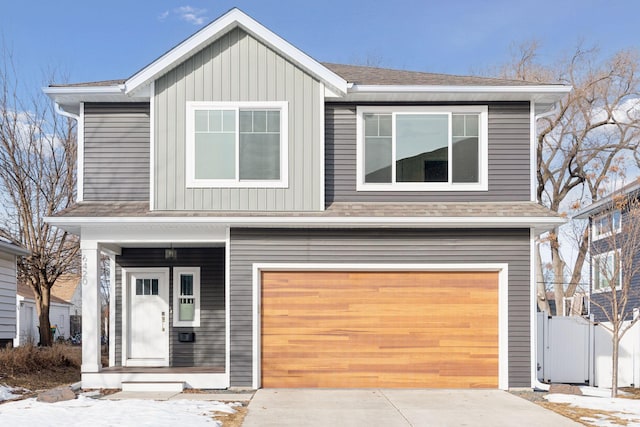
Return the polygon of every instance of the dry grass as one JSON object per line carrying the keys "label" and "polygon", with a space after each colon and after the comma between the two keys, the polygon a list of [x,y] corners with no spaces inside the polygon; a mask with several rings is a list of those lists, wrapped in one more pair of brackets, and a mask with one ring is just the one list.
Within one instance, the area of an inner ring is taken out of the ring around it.
{"label": "dry grass", "polygon": [[14,348],[0,349],[0,382],[12,387],[22,387],[34,391],[46,389],[76,382],[80,380],[81,348],[61,343],[57,343],[50,347],[38,347],[27,345]]}
{"label": "dry grass", "polygon": [[247,406],[244,404],[241,406],[234,406],[233,409],[237,412],[230,414],[217,412],[214,417],[216,420],[221,422],[223,427],[238,427],[242,426],[243,422],[248,410]]}

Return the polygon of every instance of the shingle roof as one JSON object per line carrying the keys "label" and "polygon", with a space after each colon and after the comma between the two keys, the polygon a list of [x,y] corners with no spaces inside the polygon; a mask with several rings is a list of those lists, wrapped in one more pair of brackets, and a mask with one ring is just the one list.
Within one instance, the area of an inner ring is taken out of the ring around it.
{"label": "shingle roof", "polygon": [[463,76],[422,72],[362,66],[328,63],[321,63],[326,67],[346,80],[351,83],[363,85],[416,85],[439,86],[525,86],[547,84],[540,82],[535,82],[520,80],[511,80],[494,78],[471,76]]}
{"label": "shingle roof", "polygon": [[[18,282],[17,285],[17,293],[18,295],[28,299],[35,300],[34,292],[30,286],[25,283]],[[50,302],[53,302],[63,304],[68,304],[70,303],[54,295],[50,295]]]}
{"label": "shingle roof", "polygon": [[100,86],[98,87],[108,86],[112,86],[121,85],[125,83],[127,79],[119,79],[115,80],[107,80],[103,81],[85,82],[76,83],[62,84],[50,84],[49,87],[93,87]]}
{"label": "shingle roof", "polygon": [[51,294],[56,297],[61,299],[67,302],[71,302],[71,300],[79,284],[80,284],[81,278],[79,274],[67,274],[59,277],[51,288]]}
{"label": "shingle roof", "polygon": [[332,203],[325,211],[268,212],[243,211],[149,211],[149,202],[81,202],[56,214],[55,217],[75,218],[90,217],[98,218],[103,217],[207,217],[215,218],[226,217],[307,217],[311,218],[370,217],[436,217],[448,218],[453,217],[502,217],[525,218],[543,217],[554,218],[560,215],[534,202],[491,202],[487,203],[473,202],[415,203]]}
{"label": "shingle roof", "polygon": [[[405,85],[448,86],[533,86],[549,83],[518,80],[513,80],[485,77],[452,75],[393,69],[332,63],[321,63],[326,67],[350,83],[365,85]],[[111,80],[65,84],[53,84],[49,87],[84,87],[111,86],[125,84],[126,79]]]}

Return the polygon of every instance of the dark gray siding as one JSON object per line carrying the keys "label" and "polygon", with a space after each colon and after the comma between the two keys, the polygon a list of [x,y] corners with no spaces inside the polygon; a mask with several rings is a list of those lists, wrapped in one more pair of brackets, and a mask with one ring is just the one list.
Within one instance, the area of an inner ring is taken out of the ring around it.
{"label": "dark gray siding", "polygon": [[501,201],[530,201],[530,113],[529,103],[488,103],[488,191],[472,192],[356,192],[356,105],[327,104],[325,116],[325,200],[327,205],[333,202],[387,202],[392,201],[405,202],[458,201],[462,200],[482,202]]}
{"label": "dark gray siding", "polygon": [[508,263],[509,267],[509,387],[530,387],[530,261],[529,230],[308,230],[255,230],[231,229],[230,299],[231,307],[231,386],[252,386],[252,264],[258,262],[323,263]]}
{"label": "dark gray siding", "polygon": [[[178,259],[173,261],[165,260],[163,248],[144,249],[132,248],[123,248],[122,255],[115,258],[118,266],[117,287],[120,297],[122,292],[121,279],[121,268],[166,267],[178,267],[199,266],[201,270],[201,312],[200,327],[195,328],[187,327],[170,327],[170,365],[178,367],[201,366],[210,366],[225,367],[225,307],[224,248],[178,248]],[[122,328],[121,305],[116,308],[118,314],[116,320],[116,362],[120,366]],[[178,342],[178,332],[196,332],[196,339],[194,343]],[[172,277],[173,272],[170,271],[170,308],[173,300]],[[174,323],[170,315],[170,324]],[[121,297],[116,300],[121,302]]]}
{"label": "dark gray siding", "polygon": [[105,104],[87,103],[84,108],[84,184],[83,198],[87,201],[140,201],[149,200],[150,158],[150,116],[148,103],[121,103]]}
{"label": "dark gray siding", "polygon": [[[640,265],[640,247],[636,244],[639,231],[634,223],[630,226],[630,222],[637,221],[637,214],[623,211],[621,217],[621,232],[615,235],[591,241],[591,257],[611,251],[614,247],[620,250],[620,256],[622,264],[622,281],[624,285],[628,279],[630,288],[626,295],[627,301],[625,306],[618,306],[623,315],[630,321],[633,317],[633,308],[640,308],[640,269],[636,266]],[[592,294],[590,308],[596,322],[607,322],[613,311],[613,298],[609,291]],[[622,292],[618,290],[617,295],[618,305],[622,300]],[[625,262],[623,258],[633,256],[632,262]],[[595,265],[592,259],[591,266]]]}

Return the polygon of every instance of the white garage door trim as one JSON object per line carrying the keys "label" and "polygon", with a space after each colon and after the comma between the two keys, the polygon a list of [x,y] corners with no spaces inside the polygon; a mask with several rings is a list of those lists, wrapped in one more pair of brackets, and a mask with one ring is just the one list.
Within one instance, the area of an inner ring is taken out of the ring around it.
{"label": "white garage door trim", "polygon": [[261,388],[261,322],[260,318],[261,304],[261,273],[265,271],[435,271],[445,272],[476,271],[493,271],[498,272],[498,289],[499,325],[498,338],[499,342],[498,375],[498,388],[508,390],[508,264],[504,263],[450,264],[367,264],[357,263],[353,264],[317,263],[254,263],[252,267],[253,301],[253,356],[252,360],[253,376],[252,387],[256,389]]}

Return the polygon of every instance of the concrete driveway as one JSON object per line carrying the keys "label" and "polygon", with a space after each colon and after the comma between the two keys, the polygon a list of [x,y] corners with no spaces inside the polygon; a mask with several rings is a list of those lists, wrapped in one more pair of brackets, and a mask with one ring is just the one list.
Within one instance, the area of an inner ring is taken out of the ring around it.
{"label": "concrete driveway", "polygon": [[557,427],[582,426],[566,418],[504,391],[494,390],[385,390],[373,389],[367,390],[259,389],[250,402],[243,427],[288,426],[322,427],[331,426],[383,426],[387,427],[428,426],[488,426],[492,427],[507,426],[552,426]]}

